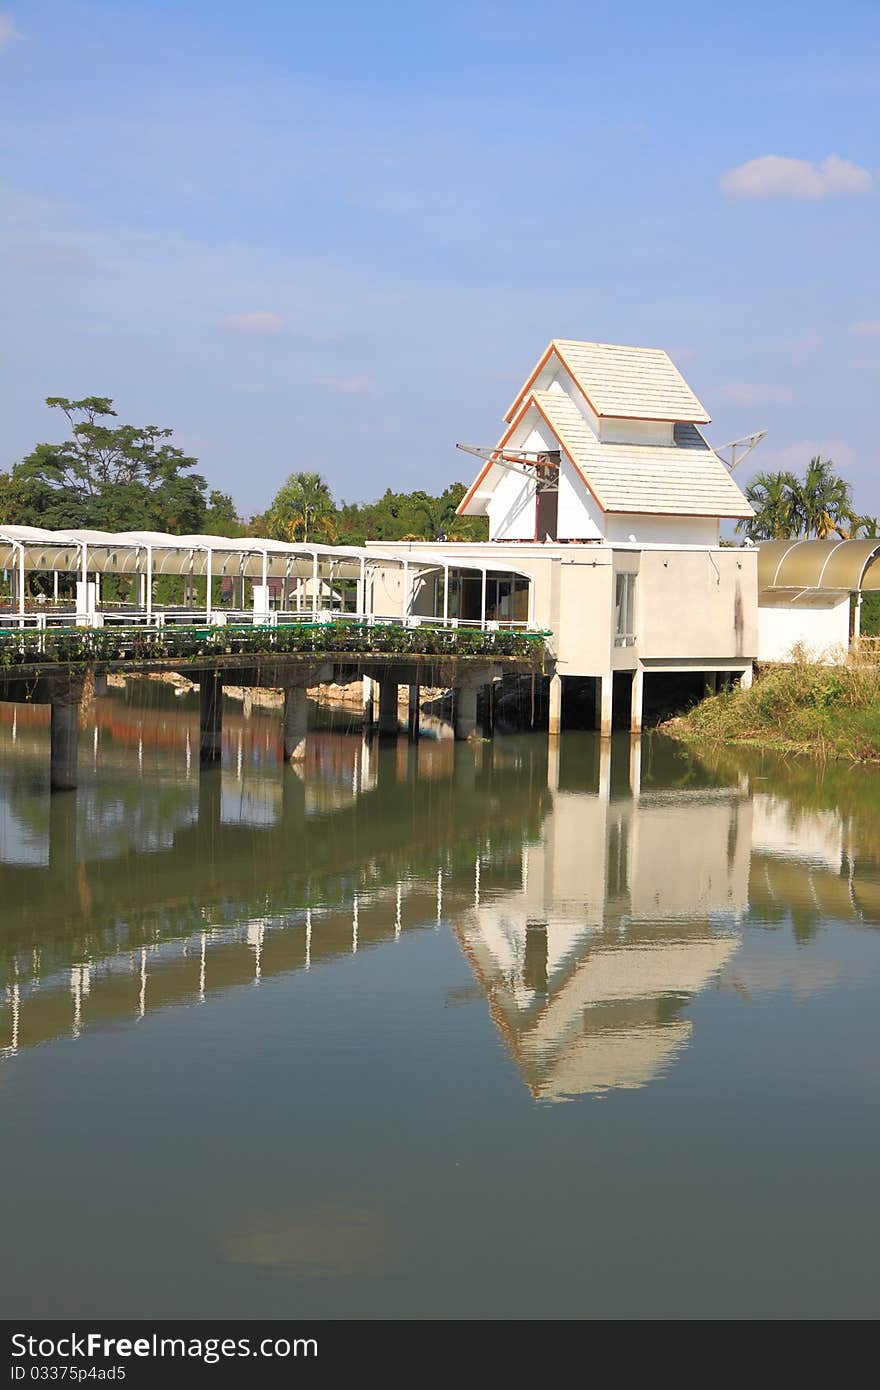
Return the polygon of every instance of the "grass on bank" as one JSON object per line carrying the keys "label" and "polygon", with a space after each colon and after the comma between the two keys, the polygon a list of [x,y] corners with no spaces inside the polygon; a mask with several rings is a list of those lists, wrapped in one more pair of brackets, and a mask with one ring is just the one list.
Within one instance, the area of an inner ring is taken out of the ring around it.
{"label": "grass on bank", "polygon": [[709,745],[734,744],[862,762],[880,762],[880,665],[824,666],[798,660],[791,665],[772,667],[757,677],[750,689],[735,688],[706,699],[685,715],[667,722],[662,729],[675,738]]}

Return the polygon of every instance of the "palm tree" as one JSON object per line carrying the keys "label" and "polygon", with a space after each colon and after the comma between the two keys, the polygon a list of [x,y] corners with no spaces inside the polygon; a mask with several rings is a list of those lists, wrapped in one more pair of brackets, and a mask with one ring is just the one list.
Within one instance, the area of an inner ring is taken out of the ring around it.
{"label": "palm tree", "polygon": [[845,539],[850,537],[853,520],[851,487],[836,473],[833,462],[817,455],[812,458],[807,468],[803,482],[797,483],[794,499],[794,509],[798,533],[823,539],[834,533]]}
{"label": "palm tree", "polygon": [[762,472],[757,474],[745,489],[747,498],[754,509],[755,517],[737,523],[737,530],[743,531],[753,540],[785,539],[797,533],[796,494],[800,484],[791,472],[766,473]]}
{"label": "palm tree", "polygon": [[864,515],[864,516],[853,516],[852,538],[880,538],[880,517]]}
{"label": "palm tree", "polygon": [[272,538],[290,541],[311,542],[321,540],[332,543],[336,536],[336,508],[329,486],[318,472],[298,472],[290,475],[276,495],[267,514],[268,529]]}

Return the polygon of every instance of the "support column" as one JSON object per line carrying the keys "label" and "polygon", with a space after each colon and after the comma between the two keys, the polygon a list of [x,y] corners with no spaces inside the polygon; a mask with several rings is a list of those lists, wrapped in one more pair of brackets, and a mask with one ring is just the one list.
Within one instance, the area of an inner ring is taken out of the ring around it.
{"label": "support column", "polygon": [[716,671],[709,671],[704,673],[704,698],[709,698],[713,696],[717,693],[718,676]]}
{"label": "support column", "polygon": [[493,678],[483,689],[483,713],[482,730],[484,738],[493,738],[495,731],[495,712],[497,687],[496,682]]}
{"label": "support column", "polygon": [[740,687],[743,689],[750,689],[753,683],[753,668],[751,664],[742,672],[740,679]]}
{"label": "support column", "polygon": [[363,695],[363,728],[365,733],[372,731],[375,721],[374,684],[372,677],[366,675],[362,677]]}
{"label": "support column", "polygon": [[454,732],[456,740],[467,740],[474,737],[476,729],[477,703],[477,686],[456,687],[453,694],[454,706]]}
{"label": "support column", "polygon": [[611,735],[612,726],[613,672],[597,677],[595,727],[603,737]]}
{"label": "support column", "polygon": [[396,737],[398,733],[398,682],[386,673],[379,680],[379,732],[380,736]]}
{"label": "support column", "polygon": [[79,699],[69,695],[63,695],[51,700],[50,753],[50,785],[52,791],[75,790],[77,785],[78,740],[79,726]]}
{"label": "support column", "polygon": [[548,732],[551,737],[557,736],[561,733],[562,723],[562,676],[557,673],[551,677],[549,685],[549,705]]}
{"label": "support column", "polygon": [[286,761],[299,762],[305,758],[306,752],[307,720],[308,703],[306,686],[301,684],[296,686],[289,686],[284,689],[283,735],[284,755]]}
{"label": "support column", "polygon": [[202,672],[199,678],[200,702],[200,759],[202,763],[218,762],[221,756],[222,742],[222,675],[214,672]]}
{"label": "support column", "polygon": [[420,684],[410,684],[408,690],[408,735],[410,743],[417,743],[420,735]]}
{"label": "support column", "polygon": [[631,710],[630,729],[632,734],[640,734],[642,730],[643,716],[644,671],[640,665],[633,671],[631,697]]}

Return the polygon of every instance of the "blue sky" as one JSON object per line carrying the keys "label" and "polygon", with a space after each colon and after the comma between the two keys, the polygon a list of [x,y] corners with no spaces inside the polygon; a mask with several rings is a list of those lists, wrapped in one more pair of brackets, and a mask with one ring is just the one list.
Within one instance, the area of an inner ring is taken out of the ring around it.
{"label": "blue sky", "polygon": [[767,427],[754,467],[801,467],[819,450],[853,480],[860,510],[879,512],[877,401],[880,384],[880,85],[880,7],[872,0],[710,6],[703,3],[457,3],[438,5],[152,0],[148,3],[0,0],[0,334],[3,468],[59,429],[42,402],[46,395],[111,394],[125,420],[171,425],[214,485],[230,490],[246,515],[262,508],[290,470],[320,469],[339,498],[371,499],[386,488],[440,487],[471,472],[454,441],[494,442],[508,400],[552,336],[666,347],[709,409],[712,443]]}

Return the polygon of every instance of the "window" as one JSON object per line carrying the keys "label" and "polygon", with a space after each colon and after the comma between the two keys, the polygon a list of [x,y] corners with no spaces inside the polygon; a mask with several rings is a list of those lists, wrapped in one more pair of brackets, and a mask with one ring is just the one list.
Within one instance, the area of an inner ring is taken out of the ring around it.
{"label": "window", "polygon": [[616,577],[615,598],[615,633],[614,644],[618,647],[629,647],[635,645],[635,587],[636,575],[632,573],[618,573]]}

